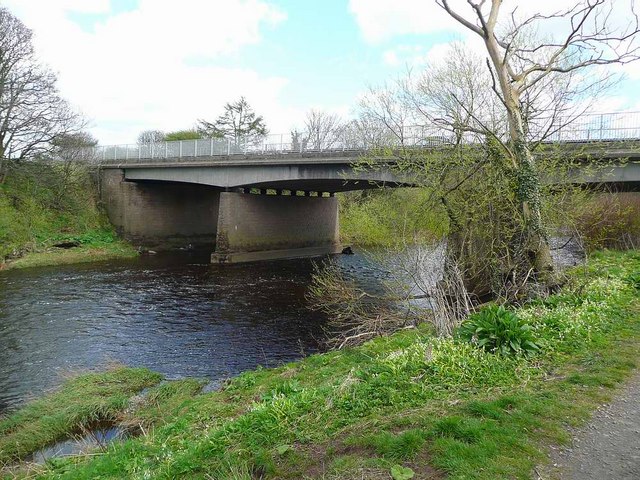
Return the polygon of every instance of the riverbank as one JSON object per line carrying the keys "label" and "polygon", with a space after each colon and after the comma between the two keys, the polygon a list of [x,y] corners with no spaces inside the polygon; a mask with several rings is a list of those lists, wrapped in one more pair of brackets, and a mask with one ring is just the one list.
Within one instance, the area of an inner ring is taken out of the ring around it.
{"label": "riverbank", "polygon": [[112,232],[107,231],[100,235],[101,239],[95,240],[85,243],[80,243],[70,248],[63,248],[52,246],[48,247],[44,246],[34,247],[34,250],[28,251],[17,258],[7,260],[4,264],[0,264],[0,270],[8,270],[35,267],[64,265],[127,258],[134,258],[138,256],[138,252],[132,245],[125,241],[117,239]]}
{"label": "riverbank", "polygon": [[[99,207],[98,190],[96,177],[97,172],[86,165],[74,162],[31,162],[11,162],[8,175],[0,186],[0,269],[21,268],[36,266],[67,264],[135,256],[135,249],[117,238],[106,216]],[[63,245],[68,248],[60,248],[55,245]]]}
{"label": "riverbank", "polygon": [[[160,383],[160,376],[146,370],[118,368],[105,373],[76,377],[59,390],[0,421],[0,463],[11,464],[50,443],[102,421],[127,424],[137,437],[112,443],[104,452],[53,460],[41,466],[23,464],[19,470],[12,469],[11,476],[50,478],[298,478],[442,478],[530,478],[534,467],[546,461],[549,446],[569,440],[567,427],[582,424],[598,405],[615,394],[617,386],[634,371],[640,349],[640,252],[607,252],[595,254],[587,266],[573,270],[571,283],[558,295],[515,311],[530,326],[541,351],[529,357],[500,355],[484,351],[465,341],[435,338],[427,325],[373,341],[358,348],[316,355],[278,368],[249,371],[225,383],[221,391],[201,394],[198,380]],[[146,387],[145,397],[133,395]]]}
{"label": "riverbank", "polygon": [[341,242],[346,245],[356,245],[360,247],[385,247],[435,241],[447,232],[448,222],[443,212],[432,206],[430,194],[426,188],[413,188],[411,189],[395,189],[365,190],[358,192],[350,192],[338,194],[339,203],[340,233]]}

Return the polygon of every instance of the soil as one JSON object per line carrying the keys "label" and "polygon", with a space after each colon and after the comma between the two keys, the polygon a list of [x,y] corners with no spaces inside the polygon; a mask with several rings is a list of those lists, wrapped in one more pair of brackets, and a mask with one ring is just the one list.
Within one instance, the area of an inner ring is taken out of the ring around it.
{"label": "soil", "polygon": [[557,469],[557,477],[566,480],[636,480],[640,479],[640,374],[636,374],[611,403],[603,405],[598,409],[589,423],[575,432],[571,446],[553,451],[552,462]]}

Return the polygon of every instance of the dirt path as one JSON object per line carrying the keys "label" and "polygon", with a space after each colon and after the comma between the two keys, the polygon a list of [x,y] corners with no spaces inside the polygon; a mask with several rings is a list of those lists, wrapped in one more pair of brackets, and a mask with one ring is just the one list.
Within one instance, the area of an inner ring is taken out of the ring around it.
{"label": "dirt path", "polygon": [[557,464],[560,478],[564,480],[636,480],[640,479],[640,374],[636,374],[611,403],[604,405],[597,410],[589,424],[575,432],[573,443],[570,447],[557,450],[552,456],[552,463]]}

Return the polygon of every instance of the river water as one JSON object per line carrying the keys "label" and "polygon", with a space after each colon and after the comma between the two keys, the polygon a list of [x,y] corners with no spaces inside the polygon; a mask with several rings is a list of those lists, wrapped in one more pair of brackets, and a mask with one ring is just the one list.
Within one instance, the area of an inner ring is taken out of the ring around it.
{"label": "river water", "polygon": [[[134,366],[144,366],[173,378],[191,376],[211,379],[213,386],[225,378],[259,365],[270,366],[293,360],[317,350],[325,319],[323,315],[309,310],[305,296],[313,269],[313,261],[306,259],[217,266],[208,264],[208,253],[151,256],[128,260],[0,272],[0,414],[61,383],[68,372],[101,367],[113,362]],[[371,284],[377,283],[384,274],[361,255],[336,257],[346,271]]]}
{"label": "river water", "polygon": [[[210,265],[208,252],[161,255],[116,261],[0,272],[0,414],[61,383],[70,372],[103,367],[111,363],[146,367],[164,374],[171,379],[186,377],[208,378],[212,389],[224,379],[260,365],[274,366],[317,351],[326,320],[322,313],[311,311],[305,298],[316,260],[302,259],[230,265]],[[369,291],[380,291],[382,282],[389,279],[398,268],[398,259],[383,254],[365,255],[357,252],[353,255],[334,256],[344,274]],[[580,260],[580,253],[570,246],[555,254],[560,264],[571,265]],[[438,269],[437,255],[427,255],[419,261],[428,276]]]}

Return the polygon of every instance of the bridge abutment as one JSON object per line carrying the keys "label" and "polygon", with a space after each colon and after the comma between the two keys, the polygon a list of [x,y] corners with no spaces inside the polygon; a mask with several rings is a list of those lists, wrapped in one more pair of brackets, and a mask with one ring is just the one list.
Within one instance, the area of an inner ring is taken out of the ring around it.
{"label": "bridge abutment", "polygon": [[272,259],[302,257],[340,252],[337,198],[333,197],[282,195],[255,195],[247,193],[221,192],[220,195],[215,252],[211,256],[212,263],[232,263]]}
{"label": "bridge abutment", "polygon": [[160,182],[130,182],[125,180],[123,169],[106,169],[101,171],[101,199],[105,206],[109,219],[121,236],[137,245],[155,248],[168,248],[187,245],[211,245],[215,241],[217,229],[220,191],[212,187],[203,185]]}

